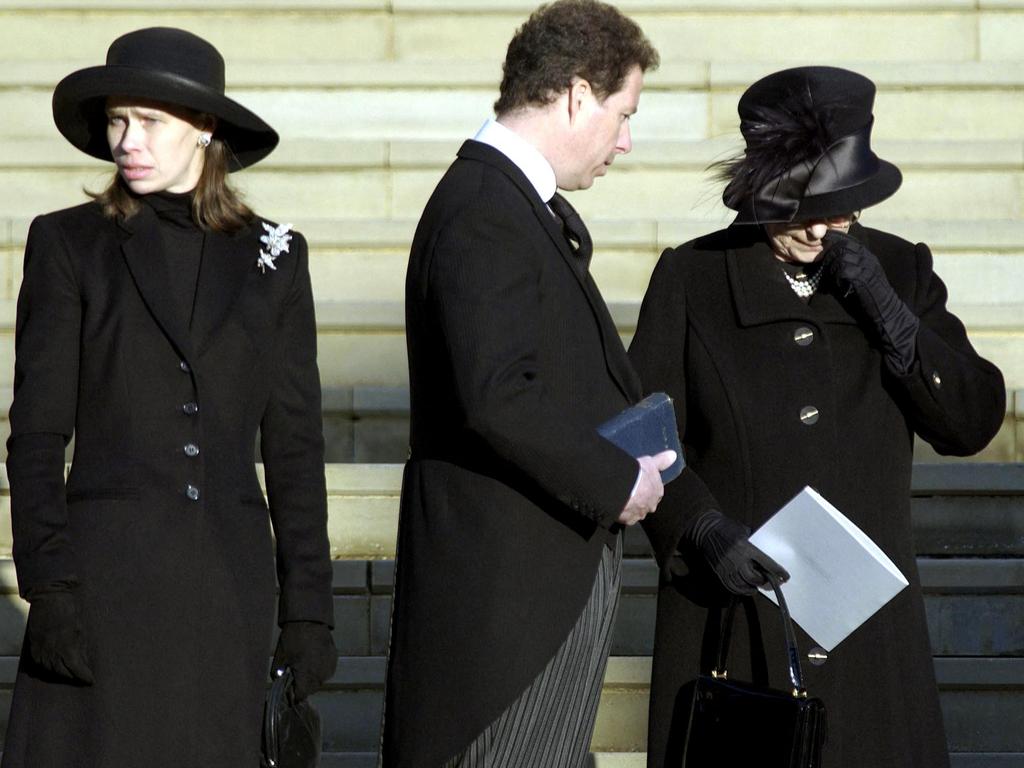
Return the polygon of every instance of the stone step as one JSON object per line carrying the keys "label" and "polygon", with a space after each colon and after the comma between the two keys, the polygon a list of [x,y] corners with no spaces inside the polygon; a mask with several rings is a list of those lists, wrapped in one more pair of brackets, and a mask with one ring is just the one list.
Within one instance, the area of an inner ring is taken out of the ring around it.
{"label": "stone step", "polygon": [[912,495],[920,498],[945,497],[1015,497],[1024,496],[1024,466],[1009,463],[984,466],[928,465],[915,467],[912,479]]}
{"label": "stone step", "polygon": [[[1024,739],[1019,729],[1005,728],[1006,722],[1015,722],[1022,698],[1021,688],[1024,684],[1024,659],[935,659],[935,668],[954,768],[1006,768],[1019,765],[1024,752]],[[375,757],[380,722],[384,672],[384,657],[341,657],[335,674],[324,689],[312,697],[324,720],[324,766],[361,765]],[[651,660],[641,657],[611,657],[608,664],[591,748],[597,753],[598,768],[637,765],[645,748]],[[0,658],[0,690],[11,688],[16,664],[16,657]]]}
{"label": "stone step", "polygon": [[[918,464],[914,466],[912,492],[915,539],[918,555],[937,557],[1016,557],[1024,554],[1024,463],[979,464],[962,461],[948,464]],[[332,557],[338,560],[389,560],[394,558],[402,471],[402,464],[329,464],[325,466],[329,511],[328,520]],[[5,467],[0,474],[0,557],[11,555],[11,540],[8,484]],[[642,555],[647,552],[640,529],[630,528],[628,554]],[[387,565],[379,565],[376,580],[386,586],[390,577]],[[0,585],[9,584],[14,582],[0,578]]]}
{"label": "stone step", "polygon": [[[1021,659],[936,659],[936,669],[949,743],[954,753],[953,768],[1008,768],[1019,763],[1006,762],[1005,758],[1020,759],[1024,744],[1019,729],[1005,728],[1005,722],[1014,722],[1015,707],[1020,707],[1020,688],[1024,683],[1024,664]],[[324,722],[324,766],[370,767],[376,759],[384,677],[384,657],[340,657],[337,670],[323,691],[312,696]],[[592,745],[598,768],[642,768],[646,743],[647,706],[649,693],[650,659],[612,656],[608,663]],[[11,689],[18,659],[4,656],[0,660],[0,690]],[[963,679],[991,680],[991,684],[962,690]],[[6,711],[9,698],[2,704]]]}
{"label": "stone step", "polygon": [[[325,470],[328,492],[329,516],[328,521],[332,558],[343,560],[374,560],[394,557],[397,532],[398,505],[402,471],[402,464],[327,464]],[[9,488],[5,466],[0,474],[0,557],[9,556],[11,551],[10,506]],[[4,584],[14,584],[0,579],[0,592]],[[258,465],[258,469],[262,483],[262,467]]]}
{"label": "stone step", "polygon": [[[390,311],[381,303],[363,307],[355,305],[338,308],[338,312],[324,311],[318,315],[321,343],[319,356],[322,379],[331,385],[381,383],[401,385],[407,379],[407,367],[401,303],[396,303]],[[1020,314],[1009,310],[1002,316],[1015,325],[1009,329],[979,330],[971,332],[971,341],[981,354],[996,363],[1002,370],[1008,385],[1013,388],[1024,386],[1024,344],[1018,330]],[[638,308],[638,303],[622,303],[611,306],[613,316],[617,320],[624,343],[628,344]],[[372,328],[373,334],[365,332]]]}
{"label": "stone step", "polygon": [[[377,386],[357,386],[353,387],[328,387],[323,390],[323,425],[325,441],[325,460],[329,463],[360,464],[402,463],[408,455],[409,417],[409,397],[407,387]],[[1007,408],[1003,427],[986,448],[970,458],[953,458],[941,456],[918,438],[914,451],[914,461],[918,463],[944,463],[965,461],[975,463],[1024,461],[1024,390],[1007,391]],[[5,442],[10,431],[6,415],[11,405],[10,388],[2,388],[0,392],[0,462],[6,458]],[[69,461],[73,452],[73,442],[66,454]]]}
{"label": "stone step", "polygon": [[[220,13],[239,11],[249,14],[270,11],[313,12],[386,11],[396,13],[442,13],[457,12],[479,14],[518,11],[527,14],[537,7],[533,0],[174,0],[174,9]],[[880,12],[899,11],[955,11],[1024,9],[1023,0],[866,0],[734,0],[692,0],[686,3],[686,12],[792,11],[861,9]],[[0,10],[31,12],[70,10],[85,12],[136,10],[140,7],[138,0],[0,0]],[[616,5],[626,13],[679,11],[679,0],[620,0]],[[153,8],[170,7],[172,3],[153,3]]]}
{"label": "stone step", "polygon": [[[1016,253],[972,252],[947,252],[935,250],[935,269],[949,289],[951,297],[948,304],[971,331],[990,329],[1014,330],[1024,326],[1024,250]],[[362,305],[371,302],[399,303],[403,300],[408,249],[356,248],[344,250],[319,247],[312,251],[310,263],[314,294],[322,305],[352,302]],[[617,248],[606,241],[596,247],[591,271],[607,303],[619,305],[630,329],[649,283],[650,276],[660,254],[656,248],[645,249]],[[10,253],[12,282],[19,282],[22,254],[20,250]],[[626,305],[635,305],[636,309],[626,310]]]}
{"label": "stone step", "polygon": [[[451,163],[464,137],[429,139],[347,139],[285,137],[274,151],[258,167],[279,172],[294,171],[377,169],[431,169],[441,172]],[[1024,168],[1024,138],[996,140],[917,140],[883,139],[871,142],[874,150],[903,169],[935,170],[944,169],[1019,171]],[[714,139],[657,139],[636,144],[630,153],[617,159],[616,163],[629,168],[659,169],[670,168],[702,171],[713,162],[733,154],[743,147],[739,138],[726,137]],[[51,136],[11,138],[0,145],[0,170],[59,168],[98,171],[111,170],[112,166],[78,151],[53,131]]]}
{"label": "stone step", "polygon": [[[234,95],[268,89],[345,91],[456,88],[495,90],[501,79],[501,55],[489,50],[482,55],[467,58],[443,53],[409,58],[367,55],[374,49],[347,50],[336,45],[324,51],[306,50],[297,57],[289,49],[262,50],[249,38],[236,35],[225,45],[216,43],[225,55],[227,89]],[[864,58],[847,64],[871,79],[882,94],[906,90],[963,92],[975,90],[1019,89],[1024,85],[1023,56],[1018,49],[1016,55],[957,61],[941,56],[908,61],[895,58]],[[717,59],[697,56],[673,57],[674,46],[662,53],[662,66],[644,76],[644,93],[687,91],[713,93],[738,92],[765,75],[787,65],[773,56]],[[53,56],[52,42],[20,54],[6,49],[0,80],[0,90],[17,88],[46,93],[61,79],[78,68],[90,67],[101,61],[114,34],[103,33],[93,38],[77,37],[70,47],[85,45],[89,50],[79,55],[67,55],[70,46],[61,46],[61,56]],[[192,28],[217,43],[203,26]],[[229,47],[237,47],[241,55],[231,58]],[[54,17],[47,13],[46,24],[55,23]],[[37,34],[48,35],[49,29],[39,29]],[[445,17],[463,20],[458,14]],[[1017,18],[1001,15],[1011,22]],[[0,21],[5,17],[0,5]]]}
{"label": "stone step", "polygon": [[[1014,255],[1024,252],[1024,219],[987,220],[980,223],[972,219],[950,218],[920,218],[910,219],[887,216],[882,208],[865,212],[865,225],[896,233],[908,240],[926,242],[934,253],[953,253],[969,255],[977,253],[1000,253]],[[358,218],[347,216],[306,216],[300,213],[290,221],[305,235],[313,250],[340,251],[392,252],[407,255],[419,214],[410,217]],[[730,219],[716,216],[679,216],[653,217],[649,212],[636,218],[587,216],[587,225],[600,251],[651,251],[658,255],[665,248],[674,246],[729,223]],[[40,209],[30,214],[18,215],[0,214],[0,249],[21,256],[32,217],[47,209]],[[586,206],[586,193],[576,193],[572,200],[582,211]],[[86,198],[79,194],[68,202],[74,204],[85,202]],[[276,212],[266,211],[279,221],[289,221]]]}
{"label": "stone step", "polygon": [[[300,222],[343,214],[348,219],[416,219],[465,135],[473,133],[474,125],[456,137],[431,141],[376,141],[363,139],[348,147],[343,139],[285,138],[278,156],[233,178],[257,211],[281,220]],[[942,141],[927,142],[895,141],[879,145],[879,153],[904,168],[905,180],[900,192],[869,213],[873,218],[934,220],[945,211],[962,221],[1020,220],[1024,215],[1024,141]],[[731,140],[655,140],[645,145],[638,137],[636,152],[618,159],[612,173],[587,192],[571,197],[586,218],[633,219],[688,217],[723,223],[732,216],[720,201],[721,184],[711,179],[706,166],[733,153],[738,144]],[[85,201],[82,189],[101,190],[109,180],[113,166],[93,160],[63,144],[53,129],[44,129],[44,138],[11,140],[0,157],[0,201],[7,216],[25,218]]]}
{"label": "stone step", "polygon": [[[365,170],[273,170],[256,167],[238,176],[236,185],[257,213],[301,226],[307,220],[343,215],[350,219],[417,219],[438,182],[442,171],[397,168]],[[570,196],[587,220],[598,218],[623,220],[688,218],[706,220],[722,227],[735,216],[720,201],[721,185],[702,170],[639,168],[624,161],[590,190]],[[878,218],[932,221],[945,213],[981,226],[1006,220],[1020,220],[1024,211],[1024,169],[985,170],[941,169],[909,171],[898,194],[868,212],[865,222]],[[8,215],[25,218],[87,201],[82,189],[101,191],[109,181],[110,168],[89,171],[59,168],[0,170],[0,183],[6,191],[0,201]]]}
{"label": "stone step", "polygon": [[[341,657],[339,667],[316,701],[329,726],[325,729],[327,751],[368,749],[375,746],[384,676],[384,657],[390,609],[389,597],[380,595],[375,583],[368,589],[365,565],[361,577],[365,597],[352,596],[351,579],[336,579],[336,639]],[[951,745],[955,748],[1021,750],[1020,734],[1008,734],[1006,728],[983,727],[987,716],[1003,717],[1021,704],[1024,675],[1024,639],[1017,628],[1016,645],[1009,649],[991,644],[974,656],[962,645],[953,656],[936,641],[936,622],[931,621],[934,614],[945,615],[953,612],[927,602],[935,654],[935,665]],[[613,649],[605,679],[593,749],[633,753],[644,749],[653,619],[653,593],[647,599],[641,616],[635,610],[640,599],[627,582],[620,606]],[[1017,581],[1015,604],[997,605],[982,591],[972,596],[974,610],[959,610],[954,618],[962,624],[988,620],[987,635],[1004,641],[1021,609],[1021,582]],[[0,617],[0,692],[11,685],[23,628],[25,605],[9,594],[2,604],[8,608]],[[637,624],[642,623],[645,640],[638,652],[622,641],[622,635],[638,634]],[[11,563],[0,561],[0,572],[10,578]]]}
{"label": "stone step", "polygon": [[[242,92],[283,89],[343,91],[347,89],[429,89],[452,88],[495,89],[501,78],[501,56],[489,50],[485,55],[470,58],[442,55],[408,59],[369,56],[373,48],[343,49],[336,44],[324,51],[304,48],[302,56],[293,56],[288,49],[259,50],[260,39],[248,38],[238,41],[247,54],[233,59],[227,50],[226,78],[228,90],[239,96]],[[866,58],[851,65],[874,81],[881,94],[909,89],[933,92],[982,89],[1018,89],[1024,86],[1024,56],[1018,48],[1014,57],[954,61],[945,56],[913,61],[886,58]],[[714,93],[739,92],[764,75],[786,65],[773,56],[736,61],[730,53],[725,61],[691,56],[673,60],[671,47],[662,57],[662,65],[645,75],[645,92],[688,91]],[[4,67],[0,74],[0,88],[47,92],[64,76],[78,68],[96,65],[103,60],[108,43],[116,33],[104,32],[93,37],[77,35],[69,46],[86,45],[90,52],[77,56],[53,56],[52,42],[18,54],[12,49],[5,49]],[[58,16],[48,14],[36,26],[36,35],[54,31]],[[458,23],[467,24],[464,15],[444,15]],[[1001,13],[1004,23],[1019,20]],[[881,13],[880,19],[892,18],[890,13]],[[255,18],[266,20],[272,18],[263,14]],[[6,19],[0,4],[0,20]],[[199,33],[214,39],[200,28]]]}
{"label": "stone step", "polygon": [[[918,559],[933,654],[938,657],[1024,657],[1024,629],[1020,626],[1024,611],[1024,541],[1018,533],[1016,555],[1005,558],[986,558],[981,562],[970,559],[940,559],[922,556]],[[357,635],[341,631],[335,634],[341,653],[384,654],[386,647],[393,569],[392,561],[373,562],[370,596],[366,596],[368,576],[361,574],[358,580],[363,596],[351,592],[334,600],[336,621],[360,628]],[[649,655],[653,650],[657,570],[652,560],[645,558],[628,558],[624,564],[622,596],[612,643],[612,654],[635,656]],[[646,547],[646,540],[640,537],[639,544]]]}
{"label": "stone step", "polygon": [[[473,133],[491,110],[500,76],[500,61],[490,45],[484,54],[462,61],[426,51],[419,61],[375,61],[363,63],[259,60],[237,62],[238,80],[228,70],[229,94],[267,119],[286,139],[327,138],[350,140],[411,139],[458,139]],[[926,62],[911,64],[887,61],[884,56],[856,67],[877,80],[880,88],[875,107],[874,138],[890,140],[1020,140],[1024,106],[1019,96],[1024,83],[1024,62],[954,61],[955,57],[932,57]],[[646,141],[735,137],[738,124],[736,102],[745,85],[780,66],[781,61],[736,64],[669,63],[651,75],[632,129],[638,145]],[[94,59],[35,61],[13,58],[0,71],[0,113],[5,115],[0,138],[37,138],[53,136],[50,102],[53,87],[62,76],[82,65],[103,60],[99,51]],[[456,28],[465,22],[452,18]],[[809,59],[801,48],[801,62]]]}
{"label": "stone step", "polygon": [[[409,419],[407,388],[401,387],[356,386],[324,389],[323,424],[325,443],[325,460],[329,463],[350,464],[383,464],[404,462],[408,454]],[[963,462],[979,463],[1024,461],[1024,390],[1007,392],[1007,409],[1002,427],[990,443],[976,455],[965,458],[940,456],[923,440],[915,439],[914,460],[918,464]],[[10,405],[10,391],[7,387],[4,397],[0,397],[0,462],[6,458],[5,444],[10,430],[6,415]],[[73,454],[73,443],[67,449],[66,455],[69,461]]]}
{"label": "stone step", "polygon": [[[317,305],[318,361],[322,384],[327,387],[379,385],[403,386],[407,381],[407,357],[404,330],[404,312],[401,302],[346,302]],[[971,341],[979,353],[999,366],[1009,387],[1013,390],[1024,386],[1024,345],[1019,321],[1024,316],[1012,306],[994,308],[980,307],[978,313],[996,321],[994,326],[971,331]],[[12,302],[0,302],[0,386],[12,383],[14,356],[13,319]],[[639,307],[639,302],[611,303],[610,308],[623,337],[623,343],[628,345]],[[963,320],[971,323],[970,310],[961,306]]]}
{"label": "stone step", "polygon": [[[1006,727],[1024,703],[1024,635],[1019,617],[1024,614],[1024,464],[917,466],[913,475],[914,533],[948,738],[957,768],[1003,768],[1024,754],[1024,734]],[[377,743],[394,563],[374,547],[372,552],[334,561],[336,640],[342,656],[336,674],[314,700],[325,718],[325,765],[356,766],[372,761]],[[627,528],[622,598],[593,743],[599,766],[629,765],[643,757],[657,575],[641,531]],[[400,481],[400,466],[327,466],[326,473],[331,500],[331,533],[334,544],[344,537],[365,538],[358,524],[337,526],[345,512],[338,502],[365,507],[372,518],[394,517]],[[0,561],[0,653],[0,700],[13,681],[26,607],[15,595],[13,565],[8,558]],[[389,525],[385,538],[394,539],[395,529]]]}
{"label": "stone step", "polygon": [[[599,752],[590,754],[590,760],[585,768],[646,768],[646,754],[639,752],[622,753],[618,752]],[[325,753],[321,755],[321,768],[378,768],[378,757],[376,752],[342,753]]]}
{"label": "stone step", "polygon": [[[297,222],[285,218],[306,235],[311,248],[310,263],[314,294],[324,313],[334,314],[334,308],[354,303],[360,310],[371,303],[384,303],[381,312],[390,313],[402,302],[409,245],[415,225],[413,221],[372,222],[350,221],[338,225],[337,238],[317,221]],[[970,330],[1013,329],[1024,325],[1024,312],[1024,245],[1003,250],[992,246],[997,233],[975,222],[963,222],[964,236],[977,231],[979,240],[990,241],[967,251],[930,240],[936,269],[951,293],[949,307],[960,316]],[[667,222],[594,220],[590,228],[597,245],[591,269],[607,303],[639,306],[661,252],[660,238],[675,245],[702,232],[712,231],[718,224],[693,221],[676,227]],[[0,236],[0,302],[15,300],[20,287],[24,245],[19,243],[4,244]],[[668,241],[668,232],[659,235],[658,229],[678,229],[679,240]],[[868,216],[865,222],[899,232],[899,224],[892,228]],[[0,327],[4,324],[3,314],[12,308],[0,303]],[[624,310],[630,328],[636,311]],[[1024,221],[1017,227],[1024,236]],[[331,243],[332,238],[348,242]],[[376,233],[381,239],[371,242]]]}
{"label": "stone step", "polygon": [[[64,58],[100,61],[110,39],[123,32],[158,23],[192,29],[211,40],[236,67],[229,69],[229,80],[244,59],[285,59],[295,57],[297,46],[310,59],[487,59],[503,52],[511,36],[536,3],[448,0],[440,4],[422,0],[414,8],[402,3],[335,3],[271,4],[215,3],[206,9],[194,3],[153,3],[144,11],[138,3],[30,3],[7,0],[0,8],[0,23],[8,32],[9,58],[44,59],[58,50]],[[624,4],[623,8],[645,29],[666,62],[685,61],[729,62],[732,50],[743,49],[751,60],[805,63],[811,61],[864,62],[979,61],[1020,59],[1019,49],[1013,44],[1023,25],[1020,3],[1007,6],[991,3],[907,2],[864,3],[784,0],[697,3],[691,8],[666,1]],[[764,32],[771,24],[800,40],[800,46],[779,46],[777,38]]]}

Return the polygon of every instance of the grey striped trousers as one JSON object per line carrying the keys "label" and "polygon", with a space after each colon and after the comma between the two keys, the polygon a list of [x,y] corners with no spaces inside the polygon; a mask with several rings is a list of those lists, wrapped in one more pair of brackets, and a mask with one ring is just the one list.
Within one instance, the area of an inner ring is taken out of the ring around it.
{"label": "grey striped trousers", "polygon": [[621,578],[621,537],[614,552],[605,546],[588,602],[566,639],[542,671],[516,700],[478,736],[464,751],[447,762],[444,768],[582,768],[587,762],[608,655]]}

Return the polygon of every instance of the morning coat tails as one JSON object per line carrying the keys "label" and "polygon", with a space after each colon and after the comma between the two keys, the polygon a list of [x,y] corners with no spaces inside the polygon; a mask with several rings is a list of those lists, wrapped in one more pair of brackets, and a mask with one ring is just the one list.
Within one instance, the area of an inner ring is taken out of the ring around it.
{"label": "morning coat tails", "polygon": [[404,471],[384,724],[383,760],[386,767],[435,768],[464,748],[521,693],[561,645],[588,599],[604,545],[614,545],[615,522],[627,500],[639,469],[636,461],[598,436],[594,428],[639,398],[640,388],[608,311],[589,273],[569,249],[558,222],[519,169],[498,150],[469,140],[428,201],[412,245],[406,285],[406,317],[411,389],[411,455]]}
{"label": "morning coat tails", "polygon": [[[174,302],[156,218],[149,206],[121,224],[103,217],[97,202],[38,217],[30,228],[18,312],[15,383],[8,465],[12,498],[15,562],[22,595],[50,584],[74,584],[95,683],[83,687],[48,679],[24,655],[17,675],[4,758],[4,767],[115,768],[258,765],[261,710],[274,620],[275,560],[270,521],[277,539],[276,572],[282,588],[278,619],[332,622],[316,336],[305,241],[298,233],[270,271],[256,269],[264,230],[259,219],[234,235],[206,232],[192,316]],[[253,464],[257,430],[260,436],[270,514]],[[73,465],[64,486],[63,446],[74,435]]]}
{"label": "morning coat tails", "polygon": [[[644,525],[662,567],[652,680],[649,767],[679,766],[676,691],[710,663],[708,652],[724,593],[694,555],[675,556],[685,521],[711,507],[755,529],[806,485],[811,485],[872,538],[906,576],[911,585],[830,652],[821,667],[805,660],[815,643],[798,629],[807,689],[826,703],[829,727],[823,768],[938,768],[949,764],[911,532],[910,497],[913,440],[915,432],[944,454],[966,455],[983,449],[1003,420],[1005,392],[1000,371],[975,353],[959,320],[946,309],[947,288],[933,271],[928,247],[855,224],[849,231],[876,255],[897,294],[920,320],[915,366],[904,376],[887,370],[879,342],[825,283],[806,303],[795,296],[758,226],[734,226],[664,252],[652,277],[630,353],[647,391],[663,390],[673,397],[688,466]],[[776,608],[757,594],[744,602],[757,610],[773,686],[785,688],[785,652]],[[750,680],[748,635],[739,611],[730,656],[730,678]]]}

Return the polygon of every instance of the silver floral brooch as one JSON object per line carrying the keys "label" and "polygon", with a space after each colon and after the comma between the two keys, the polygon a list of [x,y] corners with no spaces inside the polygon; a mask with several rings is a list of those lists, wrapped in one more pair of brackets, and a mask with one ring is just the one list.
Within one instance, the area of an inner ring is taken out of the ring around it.
{"label": "silver floral brooch", "polygon": [[257,265],[261,273],[265,273],[266,269],[276,270],[275,260],[279,257],[281,253],[289,251],[289,244],[292,237],[290,231],[293,226],[289,223],[275,227],[265,222],[261,222],[266,233],[260,237],[260,241],[266,246],[260,249]]}

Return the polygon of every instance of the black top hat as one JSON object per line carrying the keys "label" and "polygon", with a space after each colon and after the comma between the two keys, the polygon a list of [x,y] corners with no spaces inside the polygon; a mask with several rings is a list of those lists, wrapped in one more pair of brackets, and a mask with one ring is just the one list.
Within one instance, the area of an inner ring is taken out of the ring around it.
{"label": "black top hat", "polygon": [[899,187],[903,177],[896,166],[878,158],[869,147],[875,86],[869,79],[857,73],[835,67],[816,66],[788,69],[766,76],[749,87],[739,101],[740,128],[747,144],[744,154],[722,164],[721,177],[729,182],[722,197],[726,205],[738,212],[734,224],[784,223],[853,213],[890,197]]}
{"label": "black top hat", "polygon": [[130,32],[116,39],[109,47],[105,65],[83,69],[68,75],[55,88],[52,103],[54,120],[61,133],[75,146],[90,155],[108,161],[112,158],[106,135],[105,99],[109,96],[148,99],[213,115],[219,120],[214,134],[229,146],[234,156],[230,164],[230,171],[254,164],[269,154],[278,143],[278,134],[258,116],[224,95],[224,60],[216,48],[198,36],[181,29],[154,27]]}

